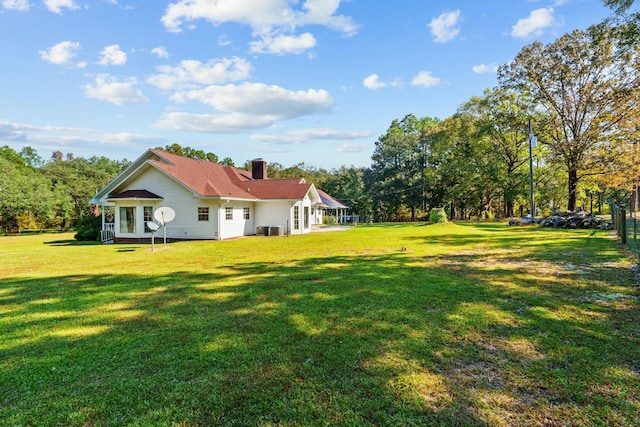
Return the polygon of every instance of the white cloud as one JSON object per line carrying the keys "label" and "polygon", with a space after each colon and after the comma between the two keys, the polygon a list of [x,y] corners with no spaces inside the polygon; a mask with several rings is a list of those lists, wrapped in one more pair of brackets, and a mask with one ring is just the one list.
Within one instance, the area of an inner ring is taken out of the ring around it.
{"label": "white cloud", "polygon": [[458,24],[460,20],[460,10],[454,10],[456,11],[446,12],[435,18],[428,24],[431,29],[431,32],[434,37],[434,42],[441,43],[447,42],[455,38],[459,34],[460,30]]}
{"label": "white cloud", "polygon": [[62,9],[65,8],[72,10],[78,9],[78,7],[73,0],[44,0],[44,3],[47,9],[52,12],[58,14],[62,14]]}
{"label": "white cloud", "polygon": [[135,78],[131,78],[120,81],[116,78],[105,74],[100,74],[96,76],[94,84],[89,84],[84,86],[85,90],[85,95],[90,98],[111,102],[116,105],[131,104],[143,104],[148,103],[148,99],[144,96],[140,90],[135,87],[137,82]]}
{"label": "white cloud", "polygon": [[538,36],[542,34],[544,29],[554,25],[555,21],[553,8],[543,8],[541,9],[533,10],[527,18],[519,19],[516,24],[512,27],[511,36],[518,38],[527,38],[532,35]]}
{"label": "white cloud", "polygon": [[80,46],[80,42],[62,41],[44,51],[39,52],[42,59],[48,62],[59,65],[67,64],[75,57]]}
{"label": "white cloud", "polygon": [[213,3],[209,0],[180,0],[168,6],[161,20],[169,31],[179,32],[183,23],[200,19],[204,19],[215,25],[227,22],[234,22],[251,26],[255,30],[259,32],[276,28],[285,29],[292,29],[305,25],[323,25],[342,32],[347,35],[354,35],[357,31],[357,25],[348,17],[335,14],[342,0],[306,0],[300,9],[295,9],[290,6],[295,2],[279,0],[264,0],[259,2],[243,0],[219,0]]}
{"label": "white cloud", "polygon": [[374,132],[368,131],[359,131],[341,130],[325,128],[308,128],[310,129],[292,130],[287,132],[283,135],[252,135],[249,139],[260,142],[275,144],[299,144],[304,143],[310,140],[351,140],[365,138],[372,136]]}
{"label": "white cloud", "polygon": [[220,112],[215,114],[193,114],[182,112],[174,112],[164,115],[154,126],[160,128],[178,130],[190,130],[202,132],[217,132],[222,133],[254,130],[270,126],[280,120],[291,119],[308,115],[326,112],[332,107],[333,100],[329,93],[324,90],[291,91],[278,86],[270,86],[259,83],[244,83],[240,85],[210,86],[203,89],[181,92],[174,95],[172,99],[178,102],[197,101],[211,106]]}
{"label": "white cloud", "polygon": [[294,36],[278,35],[274,37],[270,36],[264,36],[260,41],[250,42],[250,51],[253,53],[270,53],[280,55],[288,53],[295,54],[300,54],[309,49],[315,47],[316,43],[315,37],[309,33],[305,33],[299,36]]}
{"label": "white cloud", "polygon": [[27,11],[30,7],[31,6],[29,0],[3,0],[2,3],[2,7],[5,9],[10,10]]}
{"label": "white cloud", "polygon": [[127,57],[126,53],[121,50],[118,44],[107,46],[100,52],[100,58],[98,64],[105,66],[112,65],[124,65],[127,61]]}
{"label": "white cloud", "polygon": [[378,75],[374,73],[363,79],[363,85],[367,88],[373,90],[375,90],[386,87],[390,84],[380,81]]}
{"label": "white cloud", "polygon": [[259,2],[244,0],[219,0],[215,2],[208,0],[179,0],[168,6],[161,20],[167,30],[179,33],[185,23],[203,19],[215,25],[232,22],[250,26],[257,41],[251,43],[251,50],[258,53],[298,53],[316,45],[315,38],[309,33],[305,33],[300,36],[295,35],[296,29],[308,25],[319,25],[328,27],[349,36],[354,35],[359,28],[350,17],[336,14],[342,0],[305,0],[301,6],[296,8],[297,2],[281,0],[263,0]]}
{"label": "white cloud", "polygon": [[225,47],[231,45],[233,42],[231,38],[227,35],[223,35],[225,34],[218,36],[218,45],[222,47]]}
{"label": "white cloud", "polygon": [[432,76],[430,71],[422,71],[415,76],[412,81],[412,84],[416,86],[431,87],[437,86],[442,83],[442,79]]}
{"label": "white cloud", "polygon": [[251,72],[251,64],[243,58],[233,57],[234,58],[213,59],[205,63],[195,60],[186,60],[182,61],[176,66],[158,66],[156,69],[161,73],[150,77],[146,82],[164,90],[168,90],[188,88],[193,88],[204,85],[208,85],[221,84],[245,79],[249,77]]}
{"label": "white cloud", "polygon": [[267,116],[257,117],[241,114],[196,114],[181,112],[172,112],[166,114],[159,119],[153,126],[160,129],[164,129],[182,131],[191,131],[207,133],[226,133],[245,132],[267,127],[273,124],[276,119]]}
{"label": "white cloud", "polygon": [[305,12],[301,14],[297,13],[298,23],[302,25],[308,24],[315,25],[324,25],[328,27],[341,32],[348,36],[356,35],[359,26],[353,22],[351,18],[343,15],[334,15],[339,7],[342,0],[306,0],[303,5]]}
{"label": "white cloud", "polygon": [[477,74],[493,73],[497,72],[498,68],[499,67],[495,64],[486,64],[482,63],[484,64],[475,65],[472,67],[472,71]]}
{"label": "white cloud", "polygon": [[369,144],[344,143],[344,144],[339,147],[338,147],[336,151],[342,153],[358,153],[362,152],[366,150],[371,150],[371,145]]}
{"label": "white cloud", "polygon": [[58,126],[25,124],[26,123],[12,123],[5,120],[0,120],[0,140],[17,142],[28,145],[39,151],[44,151],[48,155],[54,150],[62,149],[77,153],[85,151],[89,148],[97,146],[131,147],[134,154],[139,153],[142,149],[152,146],[165,145],[166,141],[162,138],[131,133],[107,133],[93,129],[87,128],[62,127]]}
{"label": "white cloud", "polygon": [[159,58],[165,59],[169,58],[169,54],[165,47],[161,46],[151,49],[151,53],[155,55]]}
{"label": "white cloud", "polygon": [[257,116],[268,116],[280,119],[288,119],[316,113],[326,112],[331,108],[333,100],[328,91],[311,89],[304,91],[291,91],[275,85],[270,86],[262,83],[244,83],[240,85],[209,86],[205,88],[175,94],[172,98],[179,102],[194,100],[213,107],[220,111],[238,113]]}

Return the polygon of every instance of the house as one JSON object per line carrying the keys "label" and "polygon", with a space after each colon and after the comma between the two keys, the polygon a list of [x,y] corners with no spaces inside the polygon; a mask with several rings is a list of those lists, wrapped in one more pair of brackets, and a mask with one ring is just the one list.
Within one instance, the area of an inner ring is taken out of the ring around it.
{"label": "house", "polygon": [[312,214],[314,217],[315,221],[321,221],[315,223],[322,224],[323,220],[323,216],[329,215],[334,217],[337,223],[342,223],[349,206],[344,204],[322,190],[318,189],[318,193],[321,200],[321,203],[314,208],[312,208]]}
{"label": "house", "polygon": [[314,184],[308,183],[303,179],[269,179],[267,175],[267,163],[260,159],[252,161],[252,172],[203,160],[197,160],[172,154],[159,149],[151,149],[146,152],[92,198],[90,203],[102,206],[102,229],[103,241],[109,240],[138,242],[150,239],[151,231],[146,224],[154,219],[154,212],[161,207],[171,207],[175,213],[175,219],[166,226],[166,237],[172,239],[206,239],[221,240],[271,231],[271,234],[303,234],[311,231],[311,226],[318,219],[317,212],[323,210],[322,200]]}

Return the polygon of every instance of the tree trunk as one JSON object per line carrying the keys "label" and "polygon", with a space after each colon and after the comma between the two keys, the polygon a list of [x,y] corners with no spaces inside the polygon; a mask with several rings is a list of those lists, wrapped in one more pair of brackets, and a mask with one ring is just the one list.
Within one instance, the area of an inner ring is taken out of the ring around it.
{"label": "tree trunk", "polygon": [[568,173],[568,211],[575,211],[576,205],[577,193],[578,177],[577,170],[571,169]]}
{"label": "tree trunk", "polygon": [[513,201],[511,200],[509,200],[505,202],[505,208],[504,210],[505,218],[510,218],[514,216],[514,208]]}

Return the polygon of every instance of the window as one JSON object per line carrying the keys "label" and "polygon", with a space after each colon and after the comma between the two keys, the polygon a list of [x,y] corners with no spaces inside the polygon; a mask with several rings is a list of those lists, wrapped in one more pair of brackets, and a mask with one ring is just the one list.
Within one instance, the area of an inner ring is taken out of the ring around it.
{"label": "window", "polygon": [[146,222],[153,221],[153,207],[151,206],[144,206],[143,209],[144,229],[145,233],[150,233],[151,231],[148,227]]}
{"label": "window", "polygon": [[305,206],[304,209],[304,228],[307,229],[309,228],[309,207]]}
{"label": "window", "polygon": [[198,212],[197,210],[198,216],[198,221],[209,221],[209,207],[198,207]]}
{"label": "window", "polygon": [[243,219],[248,220],[250,219],[250,208],[246,207],[244,208],[243,209]]}
{"label": "window", "polygon": [[135,207],[120,207],[120,233],[128,233],[132,234],[136,232],[135,229]]}
{"label": "window", "polygon": [[294,228],[295,230],[299,230],[300,226],[299,222],[299,206],[294,206],[294,221],[293,219],[294,224]]}
{"label": "window", "polygon": [[225,210],[225,219],[228,220],[233,220],[233,208],[231,207],[226,207]]}

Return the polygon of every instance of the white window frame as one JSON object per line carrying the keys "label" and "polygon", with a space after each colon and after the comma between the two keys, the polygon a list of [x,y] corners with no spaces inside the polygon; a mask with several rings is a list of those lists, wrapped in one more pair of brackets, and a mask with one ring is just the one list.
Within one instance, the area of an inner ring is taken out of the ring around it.
{"label": "white window frame", "polygon": [[198,207],[197,209],[198,221],[209,221],[209,207]]}

